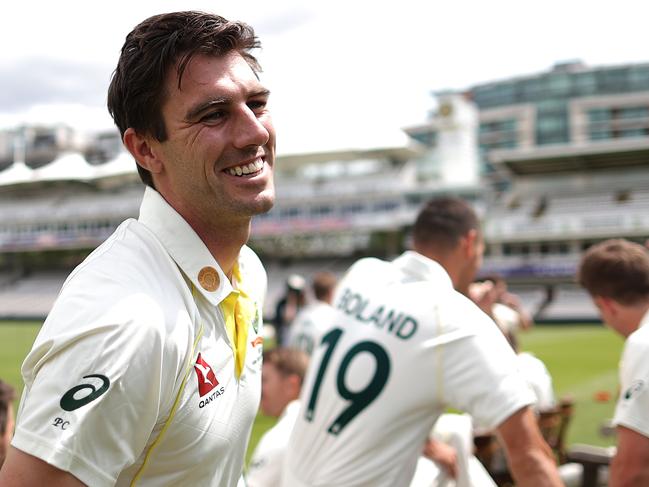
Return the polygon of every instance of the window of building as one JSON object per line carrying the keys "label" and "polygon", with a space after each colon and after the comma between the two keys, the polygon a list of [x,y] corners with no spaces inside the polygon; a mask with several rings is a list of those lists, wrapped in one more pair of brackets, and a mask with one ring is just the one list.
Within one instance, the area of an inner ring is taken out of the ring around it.
{"label": "window of building", "polygon": [[644,118],[649,117],[649,107],[643,106],[637,107],[627,107],[618,109],[616,113],[617,118],[622,119],[629,119]]}
{"label": "window of building", "polygon": [[284,208],[282,208],[279,212],[280,218],[285,219],[294,218],[298,216],[299,214],[299,208],[295,207],[288,207]]}
{"label": "window of building", "polygon": [[606,140],[612,138],[612,132],[607,128],[589,128],[589,140]]}
{"label": "window of building", "polygon": [[437,140],[437,133],[434,131],[430,131],[428,132],[423,132],[411,134],[410,135],[413,139],[423,144],[428,147],[435,147]]}
{"label": "window of building", "polygon": [[313,216],[325,216],[329,215],[333,213],[333,207],[329,205],[319,205],[311,208],[310,213]]}
{"label": "window of building", "polygon": [[611,112],[609,108],[604,108],[600,107],[598,108],[588,109],[588,118],[590,122],[594,122],[609,121],[611,118]]}
{"label": "window of building", "polygon": [[649,90],[649,65],[642,66],[634,66],[630,68],[628,78],[629,76],[629,84],[631,89],[640,91]]}
{"label": "window of building", "polygon": [[382,202],[378,202],[373,205],[373,210],[377,212],[390,211],[394,210],[394,209],[398,208],[399,204],[397,201],[380,201]]}
{"label": "window of building", "polygon": [[570,75],[566,73],[561,73],[559,74],[554,74],[550,76],[546,79],[546,83],[547,95],[552,96],[568,97],[570,95],[571,87],[571,82]]}
{"label": "window of building", "polygon": [[341,211],[342,215],[361,214],[364,210],[364,206],[360,203],[353,203],[342,206]]}
{"label": "window of building", "polygon": [[560,114],[542,115],[537,116],[536,135],[536,142],[540,145],[558,143],[564,143],[569,140],[567,116],[564,112]]}
{"label": "window of building", "polygon": [[521,96],[520,102],[536,102],[544,97],[543,86],[541,80],[537,78],[529,79],[522,82],[520,86]]}
{"label": "window of building", "polygon": [[597,80],[599,91],[610,93],[611,92],[620,92],[629,91],[628,80],[628,68],[622,68],[620,69],[613,69],[603,70],[597,73]]}
{"label": "window of building", "polygon": [[645,137],[647,134],[647,130],[642,128],[636,128],[632,129],[628,129],[620,130],[618,132],[618,138],[622,138]]}
{"label": "window of building", "polygon": [[594,94],[597,92],[597,84],[595,75],[591,72],[587,72],[585,73],[579,73],[574,76],[573,81],[573,91],[574,95],[579,96],[584,96]]}

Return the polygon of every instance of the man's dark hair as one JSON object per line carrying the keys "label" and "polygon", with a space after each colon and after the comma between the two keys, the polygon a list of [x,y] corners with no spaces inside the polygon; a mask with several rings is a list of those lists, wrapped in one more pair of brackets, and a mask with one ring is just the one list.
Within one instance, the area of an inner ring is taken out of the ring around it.
{"label": "man's dark hair", "polygon": [[446,252],[455,248],[460,240],[471,230],[479,230],[479,221],[472,207],[462,199],[454,197],[442,197],[429,200],[422,209],[418,215],[413,228],[413,239],[416,247],[421,246],[433,247],[439,251]]}
{"label": "man's dark hair", "polygon": [[317,300],[323,301],[327,300],[337,284],[337,280],[336,276],[332,273],[323,271],[324,272],[319,272],[314,275],[312,283],[312,288],[315,296]]}
{"label": "man's dark hair", "polygon": [[309,358],[305,353],[298,349],[278,347],[264,352],[263,357],[263,362],[275,366],[278,372],[284,375],[297,375],[302,382],[308,366]]}
{"label": "man's dark hair", "polygon": [[585,253],[582,258],[579,266],[577,279],[581,286],[585,288],[592,296],[598,296],[610,298],[624,305],[634,305],[649,300],[649,251],[642,245],[622,239],[610,239],[591,246]]}
{"label": "man's dark hair", "polygon": [[8,418],[8,410],[11,403],[15,398],[15,391],[13,387],[6,383],[0,380],[0,436],[5,434],[7,426]]}
{"label": "man's dark hair", "polygon": [[[186,11],[157,15],[147,19],[135,27],[127,36],[109,86],[107,103],[109,111],[122,136],[130,126],[140,135],[149,135],[162,142],[168,138],[161,109],[166,97],[165,82],[170,69],[177,65],[177,80],[180,87],[184,71],[194,55],[200,54],[222,56],[236,50],[248,63],[256,74],[261,70],[255,57],[249,51],[259,48],[260,44],[251,27],[242,22],[230,21],[217,15],[194,11]],[[152,175],[138,164],[137,168],[143,182],[153,188]]]}

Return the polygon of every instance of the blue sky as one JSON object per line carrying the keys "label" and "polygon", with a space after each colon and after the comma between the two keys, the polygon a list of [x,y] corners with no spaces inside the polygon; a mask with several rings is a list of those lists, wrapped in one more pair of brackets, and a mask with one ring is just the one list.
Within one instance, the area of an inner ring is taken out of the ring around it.
{"label": "blue sky", "polygon": [[206,10],[252,24],[264,45],[259,55],[264,71],[262,78],[272,91],[272,108],[278,132],[279,152],[365,147],[402,142],[401,127],[422,122],[433,105],[430,92],[449,88],[460,89],[481,82],[542,71],[559,61],[579,59],[592,66],[648,61],[646,22],[649,6],[646,1],[587,2],[583,0],[531,2],[506,0],[480,1],[423,1],[317,0],[161,1],[141,0],[102,2],[22,0],[3,4],[0,58],[0,128],[24,123],[65,122],[85,132],[113,127],[105,108],[105,91],[125,35],[142,19],[159,12],[186,9]]}

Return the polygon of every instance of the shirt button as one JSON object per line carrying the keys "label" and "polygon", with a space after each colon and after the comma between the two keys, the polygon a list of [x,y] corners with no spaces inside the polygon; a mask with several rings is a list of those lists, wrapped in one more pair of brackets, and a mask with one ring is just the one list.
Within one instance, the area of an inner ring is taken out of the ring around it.
{"label": "shirt button", "polygon": [[198,280],[201,286],[207,291],[212,292],[217,290],[219,286],[219,276],[217,270],[212,267],[208,266],[202,268],[199,272],[198,276]]}

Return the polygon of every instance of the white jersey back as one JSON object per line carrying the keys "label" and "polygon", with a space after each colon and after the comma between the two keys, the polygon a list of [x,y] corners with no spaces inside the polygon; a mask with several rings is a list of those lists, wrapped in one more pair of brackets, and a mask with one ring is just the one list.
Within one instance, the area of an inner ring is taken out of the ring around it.
{"label": "white jersey back", "polygon": [[409,484],[425,439],[440,413],[450,405],[471,413],[477,423],[494,427],[522,407],[533,402],[533,395],[516,370],[515,355],[492,321],[469,300],[453,290],[449,277],[439,264],[414,252],[407,252],[392,263],[366,258],[356,263],[341,282],[334,301],[335,319],[314,353],[302,391],[301,402],[303,406],[290,439],[283,478],[285,486],[396,486]]}
{"label": "white jersey back", "polygon": [[303,351],[307,354],[312,355],[314,349],[329,326],[332,321],[335,312],[333,307],[329,304],[321,301],[317,301],[309,305],[300,311],[290,326],[288,344],[289,346]]}

